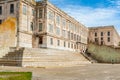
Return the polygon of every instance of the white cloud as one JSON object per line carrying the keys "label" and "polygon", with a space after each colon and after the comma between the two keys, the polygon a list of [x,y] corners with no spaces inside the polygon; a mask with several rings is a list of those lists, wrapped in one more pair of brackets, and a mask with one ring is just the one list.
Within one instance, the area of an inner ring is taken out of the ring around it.
{"label": "white cloud", "polygon": [[118,29],[120,34],[120,16],[117,15],[120,13],[120,11],[118,9],[112,8],[94,8],[82,6],[77,6],[69,5],[69,6],[62,8],[65,12],[66,12],[71,16],[73,17],[80,22],[87,26],[99,26],[110,25],[114,25],[117,29],[117,31]]}

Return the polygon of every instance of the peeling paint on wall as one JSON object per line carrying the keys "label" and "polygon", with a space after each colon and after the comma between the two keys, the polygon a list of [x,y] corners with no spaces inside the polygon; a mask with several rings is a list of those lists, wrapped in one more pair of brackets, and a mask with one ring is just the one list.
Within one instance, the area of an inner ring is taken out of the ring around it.
{"label": "peeling paint on wall", "polygon": [[16,18],[10,17],[6,19],[0,26],[0,47],[11,47],[15,46],[15,40],[16,26]]}

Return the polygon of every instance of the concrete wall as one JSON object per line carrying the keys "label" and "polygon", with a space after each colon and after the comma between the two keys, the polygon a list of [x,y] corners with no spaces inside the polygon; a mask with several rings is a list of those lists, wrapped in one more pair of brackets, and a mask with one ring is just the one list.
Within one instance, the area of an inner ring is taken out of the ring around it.
{"label": "concrete wall", "polygon": [[[99,39],[98,40],[98,44],[102,45],[101,44],[101,42],[102,40],[104,45],[113,46],[118,46],[119,40],[119,35],[116,31],[114,27],[115,26],[101,26],[99,27],[93,27],[89,28],[89,42],[95,42],[95,38]],[[108,35],[108,32],[110,32],[110,36],[109,37]],[[110,42],[108,41],[108,37],[111,39],[110,40]],[[103,32],[103,36],[101,36],[101,32]],[[97,36],[95,36],[95,33],[97,33]],[[103,40],[100,39],[103,38]]]}
{"label": "concrete wall", "polygon": [[[19,18],[19,46],[22,47],[31,47],[32,49],[32,37],[34,29],[32,32],[31,27],[31,23],[32,21],[33,25],[34,28],[36,23],[35,22],[35,4],[31,3],[33,2],[27,1],[22,0],[20,3]],[[22,7],[26,6],[26,14],[23,14],[23,10],[24,8]],[[33,16],[33,12],[34,10],[34,14]]]}
{"label": "concrete wall", "polygon": [[15,42],[16,44],[16,18],[9,17],[8,19],[3,22],[0,26],[0,47],[10,47],[8,46],[12,47],[16,46]]}
{"label": "concrete wall", "polygon": [[[63,50],[78,51],[79,51],[84,47],[86,47],[88,34],[88,28],[87,28],[82,24],[77,21],[73,18],[68,15],[64,12],[50,3],[45,1],[43,5],[42,2],[38,2],[40,3],[37,3],[37,15],[39,15],[39,10],[42,10],[42,18],[38,18],[37,24],[42,23],[43,25],[43,30],[39,32],[38,31],[40,37],[41,36],[46,36],[48,37],[42,40],[44,41],[48,41],[43,43],[47,43],[42,45],[47,45],[47,48],[61,49]],[[51,37],[53,39],[53,43],[51,46],[50,41]],[[57,34],[57,31],[58,33],[57,28],[61,29],[60,30],[60,32],[61,33]],[[58,15],[60,17],[59,19],[59,23],[58,25],[57,19]],[[54,26],[53,27],[53,28],[54,29],[50,30],[50,25]],[[60,45],[58,45],[58,40],[60,41]],[[70,35],[70,39],[68,38],[68,34]],[[73,38],[72,40],[71,34],[73,34]],[[64,46],[64,42],[66,43],[65,48]],[[65,25],[63,25],[63,20],[65,23]],[[76,44],[76,42],[81,42],[78,44]],[[70,47],[68,47],[68,42],[70,45]],[[64,35],[63,31],[64,29],[65,33]],[[79,39],[77,41],[77,35]],[[47,5],[47,6],[45,5],[46,3]],[[39,26],[38,24],[37,26]],[[82,47],[80,47],[81,45]],[[69,32],[71,33],[68,33]],[[47,34],[44,34],[45,33]]]}

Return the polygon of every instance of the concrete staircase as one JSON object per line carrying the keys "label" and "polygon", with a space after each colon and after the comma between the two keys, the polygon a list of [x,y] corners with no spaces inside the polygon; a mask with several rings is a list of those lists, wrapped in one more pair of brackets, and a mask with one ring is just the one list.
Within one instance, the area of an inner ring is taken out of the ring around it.
{"label": "concrete staircase", "polygon": [[51,49],[36,49],[26,48],[22,48],[18,50],[14,49],[16,48],[11,48],[10,51],[1,58],[0,63],[1,65],[10,66],[16,66],[31,67],[59,67],[60,65],[60,67],[64,66],[62,67],[69,66],[76,66],[80,64],[84,64],[88,63],[86,64],[91,63],[84,57],[80,53],[68,51],[57,50]]}
{"label": "concrete staircase", "polygon": [[0,49],[0,65],[5,66],[21,66],[21,61],[20,63],[21,59],[20,59],[22,56],[21,50],[16,50],[16,48],[14,47],[10,47],[8,48],[3,48],[3,52],[2,53]]}
{"label": "concrete staircase", "polygon": [[42,67],[51,67],[66,66],[73,66],[81,64],[90,63],[90,62],[79,53],[76,52],[66,51],[51,49],[33,49],[25,48],[23,56],[23,62],[22,64],[25,68],[27,66],[32,67],[30,66],[39,67],[37,66]]}

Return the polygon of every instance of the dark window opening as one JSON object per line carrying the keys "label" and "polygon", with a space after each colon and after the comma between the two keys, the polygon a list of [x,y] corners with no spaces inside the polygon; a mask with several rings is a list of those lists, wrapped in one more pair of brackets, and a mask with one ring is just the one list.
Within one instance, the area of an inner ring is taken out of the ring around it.
{"label": "dark window opening", "polygon": [[103,36],[103,32],[101,32],[101,36]]}
{"label": "dark window opening", "polygon": [[101,45],[103,45],[103,41],[101,41]]}
{"label": "dark window opening", "polygon": [[101,40],[103,40],[103,37],[101,37]]}
{"label": "dark window opening", "polygon": [[95,36],[97,36],[97,33],[95,31]]}
{"label": "dark window opening", "polygon": [[110,42],[110,37],[108,37],[108,42]]}
{"label": "dark window opening", "polygon": [[32,21],[31,23],[31,31],[33,31],[34,30],[33,23]]}
{"label": "dark window opening", "polygon": [[108,36],[110,36],[110,32],[108,32]]}
{"label": "dark window opening", "polygon": [[42,44],[43,42],[43,37],[41,35],[39,38],[39,44]]}
{"label": "dark window opening", "polygon": [[0,24],[2,24],[2,20],[0,20]]}
{"label": "dark window opening", "polygon": [[98,43],[98,38],[95,38],[95,43]]}
{"label": "dark window opening", "polygon": [[10,4],[10,14],[13,14],[14,12],[14,4]]}
{"label": "dark window opening", "polygon": [[2,6],[0,6],[0,15],[2,15]]}

